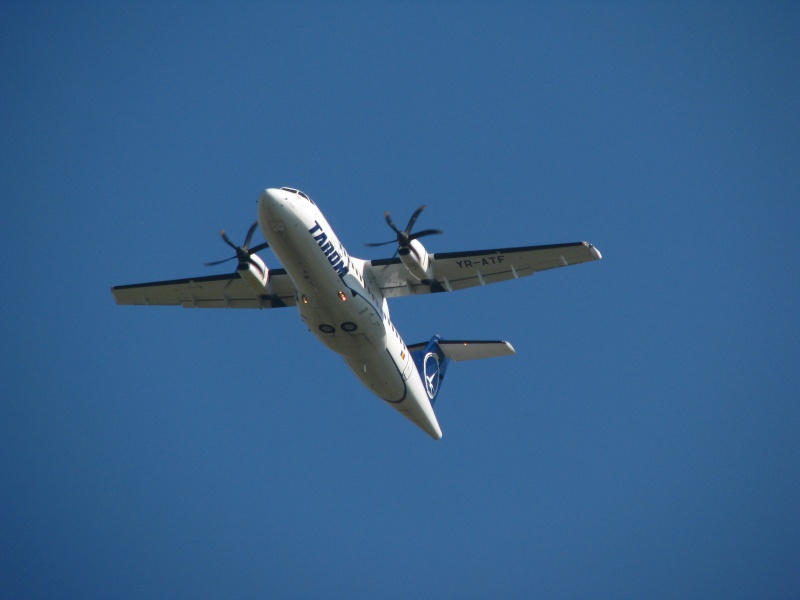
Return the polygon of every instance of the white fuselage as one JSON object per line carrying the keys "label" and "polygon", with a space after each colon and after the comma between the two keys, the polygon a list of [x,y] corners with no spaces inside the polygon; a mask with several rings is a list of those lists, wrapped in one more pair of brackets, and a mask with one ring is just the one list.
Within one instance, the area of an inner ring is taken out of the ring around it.
{"label": "white fuselage", "polygon": [[316,205],[305,194],[289,189],[266,189],[260,198],[258,218],[263,235],[289,275],[298,291],[297,304],[302,319],[313,334],[329,348],[342,356],[350,368],[365,386],[436,439],[441,438],[441,431],[416,366],[406,345],[391,322],[387,303],[380,290],[364,268],[365,262],[349,255]]}

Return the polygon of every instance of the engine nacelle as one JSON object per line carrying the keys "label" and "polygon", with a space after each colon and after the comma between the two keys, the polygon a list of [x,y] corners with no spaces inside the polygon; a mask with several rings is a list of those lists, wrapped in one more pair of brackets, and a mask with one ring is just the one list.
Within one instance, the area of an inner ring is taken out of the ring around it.
{"label": "engine nacelle", "polygon": [[411,240],[408,247],[400,247],[398,253],[400,258],[404,265],[412,276],[421,281],[432,279],[432,272],[428,252],[418,240]]}
{"label": "engine nacelle", "polygon": [[250,254],[249,261],[239,263],[237,270],[242,278],[253,291],[260,295],[265,296],[272,295],[268,289],[269,269],[261,258],[255,254]]}

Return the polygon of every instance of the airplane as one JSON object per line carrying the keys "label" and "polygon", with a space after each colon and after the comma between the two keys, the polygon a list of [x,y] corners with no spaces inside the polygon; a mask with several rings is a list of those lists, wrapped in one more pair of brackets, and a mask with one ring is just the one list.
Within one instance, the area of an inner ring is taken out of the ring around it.
{"label": "airplane", "polygon": [[[269,309],[296,306],[305,325],[326,346],[341,356],[358,379],[372,392],[437,441],[443,434],[433,409],[449,362],[456,362],[515,354],[511,343],[503,341],[445,340],[436,335],[426,342],[407,345],[391,321],[387,299],[403,296],[450,292],[528,276],[540,271],[602,259],[601,253],[591,244],[584,242],[429,254],[418,238],[443,233],[439,229],[412,230],[425,205],[415,210],[403,231],[396,226],[387,211],[384,217],[396,238],[366,246],[397,245],[395,256],[387,259],[368,260],[351,257],[318,207],[309,196],[293,187],[267,188],[258,199],[258,219],[249,229],[241,247],[233,243],[223,229],[221,239],[235,251],[235,256],[205,264],[211,266],[235,259],[239,261],[234,273],[112,287],[117,305],[178,305],[188,308],[246,308]],[[284,268],[269,269],[257,252],[269,246]],[[250,247],[255,228],[259,227],[266,242]]]}

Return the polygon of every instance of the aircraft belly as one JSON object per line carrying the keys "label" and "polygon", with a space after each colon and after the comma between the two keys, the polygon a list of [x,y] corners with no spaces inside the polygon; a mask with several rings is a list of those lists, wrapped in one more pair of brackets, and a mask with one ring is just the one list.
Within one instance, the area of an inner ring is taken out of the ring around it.
{"label": "aircraft belly", "polygon": [[361,382],[371,391],[385,401],[392,403],[403,402],[407,395],[405,382],[391,358],[384,350],[383,352],[376,352],[360,357],[344,357],[348,365]]}
{"label": "aircraft belly", "polygon": [[303,302],[298,303],[299,314],[309,330],[324,344],[332,350],[347,357],[364,357],[383,351],[386,347],[386,331],[382,321],[378,318],[374,308],[367,303],[362,297],[345,294],[345,301],[337,293],[333,299],[313,297],[309,298],[307,304]]}
{"label": "aircraft belly", "polygon": [[[417,375],[407,378],[401,373],[402,359],[399,364],[393,359],[389,349],[361,359],[345,357],[347,364],[363,384],[372,392],[435,439],[440,439],[443,435],[421,380]],[[416,375],[416,368],[412,371]]]}

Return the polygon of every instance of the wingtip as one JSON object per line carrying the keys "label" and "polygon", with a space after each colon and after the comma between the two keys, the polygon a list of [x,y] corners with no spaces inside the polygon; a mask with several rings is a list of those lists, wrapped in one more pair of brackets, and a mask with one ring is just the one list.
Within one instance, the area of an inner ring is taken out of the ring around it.
{"label": "wingtip", "polygon": [[584,241],[583,243],[590,251],[596,260],[600,260],[602,259],[602,255],[601,253],[595,246],[588,242]]}

